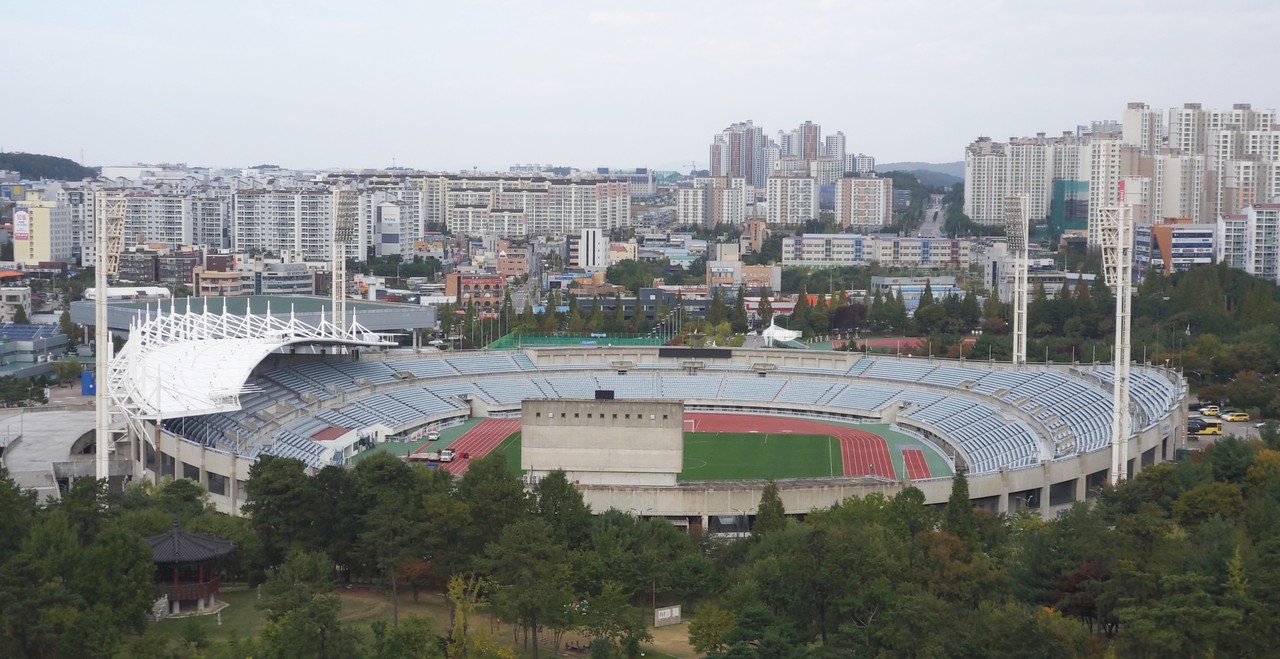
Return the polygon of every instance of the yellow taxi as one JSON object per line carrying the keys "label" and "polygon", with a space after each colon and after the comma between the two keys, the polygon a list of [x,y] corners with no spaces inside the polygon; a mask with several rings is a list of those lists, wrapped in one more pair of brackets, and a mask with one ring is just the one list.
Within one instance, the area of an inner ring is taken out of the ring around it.
{"label": "yellow taxi", "polygon": [[1219,407],[1215,405],[1206,405],[1199,408],[1199,413],[1204,416],[1211,417],[1218,416],[1220,411]]}
{"label": "yellow taxi", "polygon": [[1222,415],[1219,417],[1226,421],[1237,422],[1250,421],[1250,416],[1248,413],[1240,411],[1227,411],[1220,414]]}

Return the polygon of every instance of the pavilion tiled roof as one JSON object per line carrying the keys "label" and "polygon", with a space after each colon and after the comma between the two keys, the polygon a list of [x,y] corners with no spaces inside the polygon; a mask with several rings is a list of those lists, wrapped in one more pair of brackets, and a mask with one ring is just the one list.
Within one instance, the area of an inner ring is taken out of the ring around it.
{"label": "pavilion tiled roof", "polygon": [[172,529],[165,533],[145,538],[153,550],[153,562],[162,564],[193,563],[211,560],[231,553],[235,548],[234,543],[211,536],[187,532],[181,529],[175,519]]}

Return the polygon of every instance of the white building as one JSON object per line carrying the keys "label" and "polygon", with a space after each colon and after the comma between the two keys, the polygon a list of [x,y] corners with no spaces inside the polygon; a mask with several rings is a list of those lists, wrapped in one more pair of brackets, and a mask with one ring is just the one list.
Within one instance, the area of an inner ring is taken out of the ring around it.
{"label": "white building", "polygon": [[[279,254],[286,250],[294,252],[306,261],[326,261],[331,259],[333,216],[333,195],[328,189],[316,190],[244,190],[234,193],[231,217],[232,248],[238,252]],[[362,254],[355,254],[356,258],[364,259]]]}
{"label": "white building", "polygon": [[1012,138],[1006,143],[995,142],[987,137],[981,137],[967,147],[965,154],[965,214],[976,222],[984,224],[998,224],[1004,222],[1003,199],[1011,194],[1027,196],[1029,217],[1034,221],[1048,216],[1052,197],[1052,189],[1054,144],[1041,133],[1036,138]]}
{"label": "white building", "polygon": [[814,179],[806,177],[769,177],[766,187],[767,211],[765,216],[768,223],[774,225],[795,225],[817,218],[819,205],[817,185]]}
{"label": "white building", "polygon": [[859,153],[857,154],[846,154],[845,158],[846,162],[845,167],[845,172],[853,172],[860,175],[873,172],[875,171],[875,157]]}
{"label": "white building", "polygon": [[748,201],[754,199],[754,189],[746,183],[745,178],[710,177],[699,177],[677,189],[677,205],[676,216],[678,225],[692,225],[713,227],[719,224],[740,225],[746,218]]}
{"label": "white building", "polygon": [[835,181],[834,215],[837,226],[844,228],[879,228],[892,223],[893,179],[876,177],[873,175],[864,177],[843,177]]}
{"label": "white building", "polygon": [[1280,202],[1250,205],[1240,213],[1219,218],[1217,225],[1217,257],[1218,261],[1256,276],[1280,284]]}
{"label": "white building", "polygon": [[782,241],[782,262],[784,266],[835,267],[877,264],[888,267],[941,269],[968,267],[971,247],[970,241],[945,238],[903,237],[888,235],[828,234],[805,234],[800,236],[784,237]]}
{"label": "white building", "polygon": [[427,224],[445,224],[452,232],[469,235],[498,235],[503,237],[544,236],[558,237],[574,234],[584,228],[597,228],[607,231],[631,225],[629,184],[626,179],[606,176],[580,176],[571,178],[500,175],[432,175],[422,179],[423,193],[422,198],[423,218]]}

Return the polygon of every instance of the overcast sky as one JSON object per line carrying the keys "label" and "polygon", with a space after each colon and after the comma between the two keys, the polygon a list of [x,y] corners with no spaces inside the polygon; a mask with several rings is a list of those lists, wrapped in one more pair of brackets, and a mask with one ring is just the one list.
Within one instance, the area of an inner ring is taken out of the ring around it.
{"label": "overcast sky", "polygon": [[0,149],[65,155],[92,165],[179,161],[194,165],[243,166],[267,162],[301,168],[407,166],[429,169],[503,169],[514,163],[538,162],[581,167],[705,167],[711,136],[731,123],[751,119],[770,133],[813,119],[827,133],[845,132],[849,149],[887,160],[961,160],[963,147],[974,137],[1056,133],[1096,119],[1118,119],[1126,102],[1140,100],[1162,109],[1192,101],[1219,108],[1238,101],[1276,108],[1275,28],[1280,25],[1280,3],[1275,0],[1054,1],[919,0],[746,2],[458,1],[157,2],[0,0],[4,22],[0,67],[8,84],[0,99]]}

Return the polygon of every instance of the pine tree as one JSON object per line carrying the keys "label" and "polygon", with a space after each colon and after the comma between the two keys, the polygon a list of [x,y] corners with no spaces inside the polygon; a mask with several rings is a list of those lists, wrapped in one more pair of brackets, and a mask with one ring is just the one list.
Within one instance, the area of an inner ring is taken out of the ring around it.
{"label": "pine tree", "polygon": [[963,540],[971,549],[975,548],[978,537],[978,526],[976,514],[973,505],[970,500],[968,483],[964,471],[958,470],[953,479],[952,492],[943,512],[941,523],[941,529]]}
{"label": "pine tree", "polygon": [[726,319],[727,313],[725,303],[719,287],[712,287],[712,294],[707,313],[706,319],[713,327],[718,325]]}
{"label": "pine tree", "polygon": [[734,305],[729,317],[730,324],[733,332],[738,333],[745,333],[748,329],[748,322],[745,304],[745,295],[746,291],[745,286],[741,286],[738,290]]}
{"label": "pine tree", "polygon": [[802,333],[802,335],[808,331],[808,314],[810,307],[807,292],[802,289],[798,295],[792,313],[789,318],[788,328]]}
{"label": "pine tree", "polygon": [[615,332],[625,332],[627,328],[624,305],[620,294],[615,294],[614,299],[614,304],[615,308],[612,325],[610,329]]}
{"label": "pine tree", "polygon": [[758,537],[771,532],[785,529],[787,522],[784,505],[780,497],[779,489],[774,480],[770,479],[763,490],[757,511],[755,522],[752,526],[751,531],[752,535]]}
{"label": "pine tree", "polygon": [[919,309],[934,304],[935,301],[933,296],[930,282],[926,280],[926,284],[920,296],[917,309]]}
{"label": "pine tree", "polygon": [[758,305],[757,314],[759,318],[761,326],[767,326],[771,323],[774,314],[773,307],[771,302],[769,289],[766,287],[761,292],[760,300]]}

